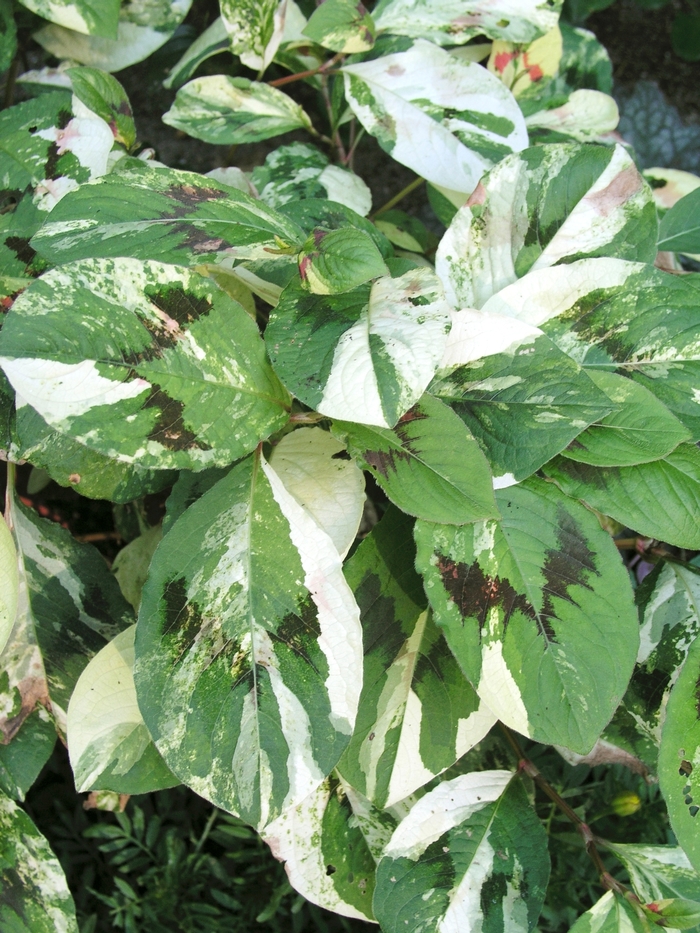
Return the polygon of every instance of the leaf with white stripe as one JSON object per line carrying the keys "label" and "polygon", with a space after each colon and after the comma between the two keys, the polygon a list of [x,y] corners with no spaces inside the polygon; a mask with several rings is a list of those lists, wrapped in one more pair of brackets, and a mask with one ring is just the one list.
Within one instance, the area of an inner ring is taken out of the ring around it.
{"label": "leaf with white stripe", "polygon": [[294,498],[259,452],[237,465],[178,519],[159,545],[143,592],[136,638],[135,686],[147,727],[169,768],[196,792],[260,828],[313,792],[331,771],[349,741],[354,726],[362,680],[362,638],[358,607],[342,573],[340,557],[330,538]]}
{"label": "leaf with white stripe", "polygon": [[0,355],[3,368],[18,394],[40,413],[50,426],[107,456],[146,468],[198,468],[229,463],[253,449],[263,439],[286,424],[288,397],[268,363],[257,326],[246,311],[209,280],[183,267],[123,258],[80,261],[49,272],[18,297],[4,323],[0,338]]}
{"label": "leaf with white stripe", "polygon": [[373,14],[378,30],[418,38],[426,38],[440,45],[462,45],[475,36],[485,35],[492,39],[500,39],[520,43],[528,43],[557,25],[561,2],[543,3],[539,0],[494,0],[466,3],[461,0],[381,0],[374,9]]}
{"label": "leaf with white stripe", "polygon": [[587,426],[608,414],[616,406],[583,370],[540,330],[513,318],[474,310],[453,312],[453,322],[442,364],[429,388],[430,393],[449,405],[479,442],[490,463],[496,488],[509,486],[529,476],[573,441]]}
{"label": "leaf with white stripe", "polygon": [[462,933],[482,929],[505,933],[528,933],[537,922],[546,891],[550,868],[546,834],[526,795],[521,782],[505,771],[472,772],[441,784],[417,802],[395,830],[378,865],[374,905],[375,914],[384,933],[418,933],[428,930],[438,933]]}
{"label": "leaf with white stripe", "polygon": [[221,17],[229,39],[231,51],[240,57],[242,63],[254,71],[262,72],[272,61],[282,39],[286,16],[287,0],[220,0]]}
{"label": "leaf with white stripe", "polygon": [[45,19],[71,30],[88,35],[102,36],[108,38],[116,38],[119,15],[120,0],[21,0],[23,5]]}
{"label": "leaf with white stripe", "polygon": [[329,433],[317,427],[299,429],[285,436],[273,450],[269,461],[289,492],[331,538],[341,558],[345,557],[357,534],[365,504],[364,477],[361,470],[345,451],[344,445]]}
{"label": "leaf with white stripe", "polygon": [[48,841],[39,831],[27,814],[10,799],[0,793],[0,889],[3,895],[0,899],[0,929],[19,933],[78,933],[74,903],[63,870]]}
{"label": "leaf with white stripe", "polygon": [[135,624],[119,634],[98,652],[83,671],[71,696],[67,718],[67,743],[77,790],[81,792],[95,789],[110,790],[124,794],[142,794],[174,786],[179,782],[168,769],[156,749],[143,721],[137,702],[133,676]]}
{"label": "leaf with white stripe", "polygon": [[426,603],[421,580],[414,570],[415,548],[412,538],[412,520],[392,506],[346,565],[345,574],[359,604],[365,645],[364,683],[354,734],[337,767],[341,776],[379,808],[393,806],[446,769],[483,738],[496,719],[480,701],[470,684],[466,681],[440,630],[436,627]]}
{"label": "leaf with white stripe", "polygon": [[481,308],[492,295],[529,272],[576,259],[598,256],[653,262],[656,254],[656,212],[651,191],[625,149],[619,145],[612,148],[567,144],[537,146],[505,158],[484,177],[466,205],[459,210],[437,249],[436,270],[445,284],[447,297],[456,308]]}
{"label": "leaf with white stripe", "polygon": [[472,192],[484,171],[507,154],[526,148],[528,140],[524,119],[512,93],[493,75],[480,65],[457,58],[432,43],[419,39],[406,51],[343,67],[346,97],[351,108],[364,127],[394,159],[433,183],[468,195]]}
{"label": "leaf with white stripe", "polygon": [[287,811],[266,827],[263,837],[277,859],[283,860],[292,886],[309,901],[341,915],[373,921],[372,898],[374,892],[376,864],[398,821],[389,813],[380,811],[352,787],[334,773],[297,807]]}
{"label": "leaf with white stripe", "polygon": [[391,428],[419,399],[433,376],[442,356],[450,326],[450,313],[438,278],[428,268],[417,268],[395,279],[384,277],[340,295],[313,295],[294,279],[283,292],[268,324],[265,339],[274,368],[287,387],[304,403],[328,417]]}
{"label": "leaf with white stripe", "polygon": [[682,849],[677,846],[655,846],[651,845],[606,843],[606,847],[622,861],[630,875],[631,882],[636,895],[645,903],[670,898],[697,899],[700,888],[700,874],[693,867]]}
{"label": "leaf with white stripe", "polygon": [[648,933],[649,923],[643,923],[631,905],[623,898],[608,890],[592,908],[580,916],[570,929],[570,933]]}
{"label": "leaf with white stripe", "polygon": [[588,753],[619,704],[633,670],[639,637],[630,581],[612,541],[592,513],[542,480],[531,478],[517,486],[495,492],[502,519],[457,527],[416,522],[417,562],[437,621],[463,670],[483,701],[506,724],[541,743],[562,745],[580,753]]}
{"label": "leaf with white stripe", "polygon": [[662,401],[692,433],[694,439],[700,438],[700,409],[697,400],[700,389],[700,321],[697,310],[700,293],[700,275],[674,276],[650,266],[616,259],[593,258],[535,271],[503,289],[485,304],[483,310],[513,316],[540,328],[581,365],[627,376],[648,389]]}

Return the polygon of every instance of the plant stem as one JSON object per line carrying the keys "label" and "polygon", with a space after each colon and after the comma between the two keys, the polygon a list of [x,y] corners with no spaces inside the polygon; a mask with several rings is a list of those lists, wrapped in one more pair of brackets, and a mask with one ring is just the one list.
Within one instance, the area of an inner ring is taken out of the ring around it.
{"label": "plant stem", "polygon": [[337,156],[344,163],[347,157],[344,145],[338,127],[334,124],[332,103],[328,89],[328,82],[327,75],[323,74],[321,80],[321,92],[327,112],[329,124],[331,129],[333,144],[335,148]]}
{"label": "plant stem", "polygon": [[425,179],[421,177],[417,177],[396,195],[389,200],[381,207],[371,215],[369,219],[371,220],[380,214],[392,208],[409,194],[413,191],[417,189],[420,185],[424,183]]}
{"label": "plant stem", "polygon": [[215,823],[219,814],[218,808],[213,807],[203,831],[195,847],[194,854],[197,855],[199,854]]}
{"label": "plant stem", "polygon": [[320,74],[335,73],[328,70],[343,57],[342,53],[338,53],[331,59],[316,68],[289,75],[267,82],[270,87],[279,87]]}

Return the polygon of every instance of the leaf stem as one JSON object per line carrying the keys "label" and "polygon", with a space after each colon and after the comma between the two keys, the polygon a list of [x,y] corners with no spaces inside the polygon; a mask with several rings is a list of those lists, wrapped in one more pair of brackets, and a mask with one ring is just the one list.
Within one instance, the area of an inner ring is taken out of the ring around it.
{"label": "leaf stem", "polygon": [[335,55],[335,56],[316,68],[289,75],[267,82],[270,87],[279,87],[320,74],[335,73],[330,70],[343,56],[342,52]]}
{"label": "leaf stem", "polygon": [[203,831],[199,839],[196,844],[194,851],[195,856],[199,854],[213,827],[219,815],[219,810],[214,806]]}
{"label": "leaf stem", "polygon": [[370,220],[374,219],[378,215],[392,208],[413,191],[417,189],[420,185],[424,183],[425,179],[421,177],[417,177],[370,216]]}

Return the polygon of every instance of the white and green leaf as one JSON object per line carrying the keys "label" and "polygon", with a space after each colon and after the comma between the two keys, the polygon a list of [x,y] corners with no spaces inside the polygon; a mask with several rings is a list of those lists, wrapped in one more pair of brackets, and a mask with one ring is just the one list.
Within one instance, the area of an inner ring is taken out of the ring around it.
{"label": "white and green leaf", "polygon": [[627,900],[609,890],[600,899],[594,906],[579,917],[571,928],[570,933],[647,933],[649,927],[648,923],[643,923],[638,914]]}
{"label": "white and green leaf", "polygon": [[671,898],[697,898],[700,887],[700,875],[693,867],[682,849],[676,846],[656,846],[652,845],[607,843],[606,847],[620,859],[629,873],[632,886],[637,896],[645,903]]}
{"label": "white and green leaf", "polygon": [[231,51],[240,57],[242,63],[252,70],[263,72],[272,61],[283,37],[287,4],[286,0],[226,0],[220,0],[221,17],[229,39]]}
{"label": "white and green leaf", "polygon": [[176,89],[180,87],[190,79],[200,65],[209,58],[229,48],[229,37],[223,20],[220,15],[204,31],[185,52],[175,65],[171,68],[167,78],[163,83],[165,87]]}
{"label": "white and green leaf", "polygon": [[530,113],[525,119],[527,128],[533,141],[537,139],[543,142],[558,142],[568,138],[581,142],[604,142],[617,127],[620,117],[617,103],[611,95],[589,88],[581,88],[571,93],[565,103]]}
{"label": "white and green leaf", "polygon": [[315,9],[302,32],[314,42],[333,51],[349,54],[364,52],[373,48],[376,30],[373,19],[362,3],[355,0],[324,0],[326,1]]}
{"label": "white and green leaf", "polygon": [[82,34],[101,36],[112,39],[116,38],[119,16],[120,0],[21,0],[23,5],[46,20]]}
{"label": "white and green leaf", "polygon": [[11,534],[4,519],[0,523],[0,657],[14,627],[17,612],[19,591],[19,578],[16,548]]}

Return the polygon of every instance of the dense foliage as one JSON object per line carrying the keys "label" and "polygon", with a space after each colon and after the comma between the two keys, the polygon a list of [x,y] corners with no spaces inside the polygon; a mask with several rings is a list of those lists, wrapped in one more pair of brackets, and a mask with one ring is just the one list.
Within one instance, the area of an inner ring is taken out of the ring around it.
{"label": "dense foliage", "polygon": [[[700,547],[700,279],[681,262],[700,253],[700,179],[661,167],[639,173],[632,150],[617,135],[609,59],[590,32],[561,23],[557,1],[382,0],[370,11],[351,0],[309,4],[231,0],[168,74],[178,95],[163,121],[199,140],[233,146],[296,133],[248,174],[230,165],[205,175],[168,168],[140,147],[128,97],[111,73],[146,57],[168,39],[191,6],[186,0],[22,2],[48,21],[35,37],[62,64],[19,76],[29,98],[0,113],[2,331],[0,335],[0,432],[9,467],[5,523],[0,522],[0,823],[0,928],[77,931],[74,903],[56,856],[20,804],[60,738],[67,744],[76,787],[99,801],[185,785],[223,811],[217,830],[258,847],[251,826],[285,867],[292,887],[312,903],[394,933],[531,931],[539,921],[587,931],[700,927],[700,570],[691,557]],[[155,930],[183,911],[160,912],[151,896],[176,878],[193,893],[213,886],[217,908],[194,910],[183,929],[216,929],[218,909],[240,910],[231,878],[203,847],[214,825],[200,829],[191,853],[138,805],[112,825],[85,831],[118,857],[118,894],[102,897],[118,927]],[[163,524],[142,527],[109,568],[95,549],[38,515],[16,490],[14,465],[25,462],[86,498],[125,504],[169,489]],[[369,187],[352,169],[359,141],[366,135],[427,184],[435,222],[397,210],[399,196],[373,214]],[[603,897],[556,913],[548,896],[551,847],[555,889],[586,853]],[[589,823],[656,801],[657,780],[669,814],[649,821],[647,837],[608,842]],[[608,811],[566,803],[586,790],[558,776],[554,748],[568,763],[599,766],[597,784],[621,782]],[[642,550],[651,570],[640,584],[619,552]],[[202,66],[225,49],[237,56],[230,73],[211,74]],[[6,5],[0,58],[13,56],[12,10]],[[554,836],[555,809],[574,825]]]}

